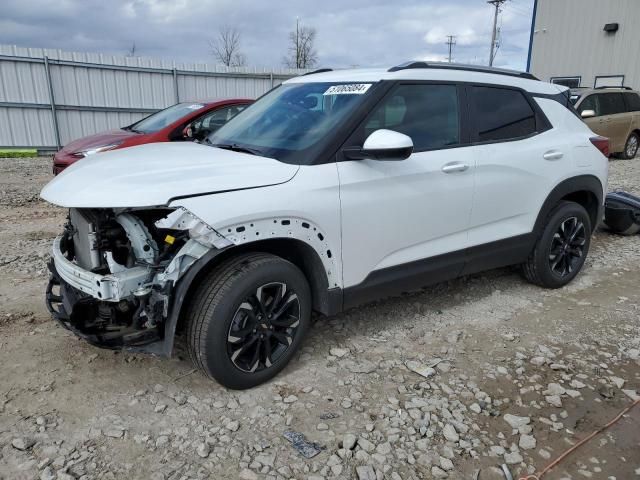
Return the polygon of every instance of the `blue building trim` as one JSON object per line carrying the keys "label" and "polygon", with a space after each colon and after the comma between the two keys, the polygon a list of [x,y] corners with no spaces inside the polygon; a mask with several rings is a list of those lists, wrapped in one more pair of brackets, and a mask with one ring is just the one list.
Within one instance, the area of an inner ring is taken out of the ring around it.
{"label": "blue building trim", "polygon": [[530,72],[533,43],[534,32],[536,17],[537,12],[538,0],[534,0],[534,3],[531,23],[530,34],[527,62],[526,71]]}

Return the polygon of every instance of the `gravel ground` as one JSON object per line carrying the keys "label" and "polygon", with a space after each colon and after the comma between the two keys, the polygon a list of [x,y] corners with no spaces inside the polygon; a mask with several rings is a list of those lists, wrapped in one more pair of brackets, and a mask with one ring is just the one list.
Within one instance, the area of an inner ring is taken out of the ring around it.
{"label": "gravel ground", "polygon": [[[640,384],[640,237],[618,237],[601,230],[596,233],[585,270],[569,287],[554,291],[543,290],[525,283],[514,269],[501,269],[455,281],[317,321],[297,358],[275,381],[246,392],[230,392],[203,377],[181,356],[168,360],[100,350],[78,340],[52,322],[43,305],[48,247],[63,223],[65,212],[40,201],[38,191],[50,178],[50,163],[44,159],[0,159],[0,297],[0,478],[11,479],[282,479],[470,479],[481,468],[480,480],[505,478],[495,467],[505,463],[515,477],[540,470],[568,448],[611,419],[637,395]],[[640,409],[638,405],[616,424],[568,457],[546,479],[640,479]],[[611,161],[610,187],[640,194],[640,159]],[[312,458],[303,457],[283,435],[295,431],[320,448]]]}

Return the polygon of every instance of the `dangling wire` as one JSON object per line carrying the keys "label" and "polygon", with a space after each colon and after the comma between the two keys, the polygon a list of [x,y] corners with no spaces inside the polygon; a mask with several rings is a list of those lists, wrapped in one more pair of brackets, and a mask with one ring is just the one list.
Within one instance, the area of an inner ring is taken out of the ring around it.
{"label": "dangling wire", "polygon": [[561,455],[539,472],[519,478],[519,480],[539,480],[548,472],[556,466],[571,453],[600,433],[610,427],[618,421],[628,412],[637,405],[640,404],[640,397],[624,409],[613,419],[608,423],[592,433],[567,450]]}

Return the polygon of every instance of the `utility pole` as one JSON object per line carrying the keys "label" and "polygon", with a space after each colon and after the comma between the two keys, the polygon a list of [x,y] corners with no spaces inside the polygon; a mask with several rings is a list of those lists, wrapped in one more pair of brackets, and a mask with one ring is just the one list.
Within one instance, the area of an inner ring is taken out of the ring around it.
{"label": "utility pole", "polygon": [[456,45],[456,36],[454,35],[448,35],[446,44],[448,45],[448,62],[451,63],[452,61],[452,47]]}
{"label": "utility pole", "polygon": [[487,3],[491,4],[495,7],[493,24],[491,44],[490,49],[489,66],[492,66],[494,59],[496,51],[497,23],[500,7],[508,0],[488,0]]}

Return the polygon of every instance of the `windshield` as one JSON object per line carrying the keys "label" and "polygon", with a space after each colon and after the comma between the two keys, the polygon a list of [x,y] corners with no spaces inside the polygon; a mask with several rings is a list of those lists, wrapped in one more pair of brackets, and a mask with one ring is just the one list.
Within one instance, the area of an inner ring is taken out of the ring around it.
{"label": "windshield", "polygon": [[125,128],[125,129],[140,133],[154,133],[177,121],[181,118],[191,113],[204,107],[204,105],[199,103],[180,103],[155,113]]}
{"label": "windshield", "polygon": [[267,94],[208,137],[207,143],[223,148],[234,149],[280,160],[285,162],[302,164],[310,162],[313,155],[308,150],[323,144],[323,140],[328,137],[331,131],[337,131],[344,122],[369,93],[372,84],[316,83],[293,83],[281,85]]}

